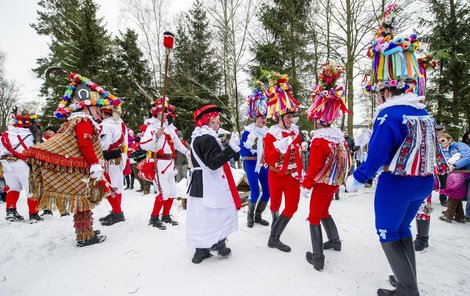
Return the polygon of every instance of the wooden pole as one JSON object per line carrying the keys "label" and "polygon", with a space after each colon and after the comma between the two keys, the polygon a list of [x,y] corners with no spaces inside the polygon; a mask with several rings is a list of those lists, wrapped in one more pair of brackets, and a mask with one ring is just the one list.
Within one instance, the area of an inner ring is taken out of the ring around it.
{"label": "wooden pole", "polygon": [[166,47],[165,67],[164,80],[163,90],[162,107],[162,114],[161,127],[163,127],[164,116],[165,110],[166,92],[167,87],[167,83],[168,69],[169,59],[170,49]]}

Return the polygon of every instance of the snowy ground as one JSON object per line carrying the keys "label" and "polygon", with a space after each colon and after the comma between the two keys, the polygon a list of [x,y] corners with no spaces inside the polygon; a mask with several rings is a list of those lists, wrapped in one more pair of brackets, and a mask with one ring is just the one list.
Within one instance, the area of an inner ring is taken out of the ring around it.
{"label": "snowy ground", "polygon": [[[228,243],[234,253],[229,259],[223,259],[215,256],[198,265],[191,263],[193,251],[185,246],[185,212],[177,201],[173,207],[174,218],[182,223],[163,231],[147,226],[154,199],[152,195],[143,196],[135,191],[126,191],[123,200],[126,221],[110,227],[100,226],[97,220],[108,212],[109,206],[106,200],[95,209],[95,229],[99,229],[108,237],[104,243],[84,248],[76,248],[72,217],[47,216],[44,222],[35,224],[23,223],[9,223],[4,220],[4,210],[0,215],[0,296],[33,295],[37,296],[72,295],[299,295],[375,295],[378,287],[391,288],[386,281],[391,272],[374,231],[373,200],[373,189],[365,189],[361,192],[353,194],[341,193],[341,199],[332,203],[331,212],[337,223],[343,243],[342,252],[325,251],[326,258],[325,271],[317,272],[305,259],[305,252],[311,248],[307,221],[308,200],[302,198],[298,210],[281,239],[292,247],[292,252],[286,253],[266,247],[270,228],[257,225],[252,229],[246,228],[246,207],[239,211],[239,231],[230,237]],[[430,247],[424,252],[417,254],[419,284],[422,295],[470,295],[470,279],[468,269],[470,262],[470,224],[446,223],[437,219],[443,209],[438,203],[435,195],[433,217],[430,234]],[[26,201],[23,195],[18,202],[19,213],[27,215]]]}

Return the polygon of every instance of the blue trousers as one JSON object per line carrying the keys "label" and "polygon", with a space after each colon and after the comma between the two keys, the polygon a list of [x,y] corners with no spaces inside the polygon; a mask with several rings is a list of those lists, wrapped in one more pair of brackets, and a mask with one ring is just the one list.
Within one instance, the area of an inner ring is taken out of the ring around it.
{"label": "blue trousers", "polygon": [[269,193],[268,182],[268,169],[265,167],[261,167],[259,174],[255,172],[256,160],[245,160],[244,165],[250,189],[250,202],[256,203],[260,195],[259,183],[262,189],[261,201],[269,201],[269,197],[270,197]]}
{"label": "blue trousers", "polygon": [[387,172],[383,172],[379,177],[375,196],[374,208],[375,206],[375,220],[377,233],[381,242],[397,241],[401,238],[405,238],[412,237],[411,229],[411,223],[415,216],[423,200],[432,192],[433,186],[433,176],[421,177],[409,177],[393,175]]}

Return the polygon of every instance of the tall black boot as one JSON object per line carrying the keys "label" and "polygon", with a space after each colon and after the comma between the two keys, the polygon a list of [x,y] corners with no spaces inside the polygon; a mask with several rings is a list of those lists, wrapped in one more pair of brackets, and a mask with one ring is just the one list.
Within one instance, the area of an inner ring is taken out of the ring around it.
{"label": "tall black boot", "polygon": [[269,226],[269,222],[265,220],[262,218],[262,214],[266,208],[268,202],[267,201],[259,200],[256,207],[255,214],[254,222],[262,225],[263,226]]}
{"label": "tall black boot", "polygon": [[417,230],[417,234],[416,238],[414,242],[416,252],[417,251],[422,251],[426,248],[428,247],[429,234],[430,224],[430,220],[420,220],[416,219]]}
{"label": "tall black boot", "polygon": [[[410,250],[409,246],[413,247],[412,240],[411,238],[406,238],[399,241],[396,241],[381,243],[383,249],[397,281],[397,288],[394,290],[378,289],[377,294],[380,296],[390,295],[401,296],[419,296],[419,292],[416,279],[412,261],[414,259],[408,257],[414,255],[414,249]],[[409,255],[406,253],[409,252]]]}
{"label": "tall black boot", "polygon": [[321,222],[324,228],[328,238],[328,241],[323,244],[323,247],[325,250],[333,248],[336,251],[341,251],[342,244],[340,240],[337,228],[334,221],[332,217],[330,215],[330,217],[322,219],[321,218]]}
{"label": "tall black boot", "polygon": [[128,175],[124,177],[125,179],[125,186],[126,184],[125,190],[126,190],[130,188],[130,179],[129,175]]}
{"label": "tall black boot", "polygon": [[254,225],[254,219],[255,203],[252,203],[250,200],[248,204],[247,221],[247,227],[252,228]]}
{"label": "tall black boot", "polygon": [[[417,282],[416,258],[415,253],[415,249],[412,237],[408,237],[410,238],[401,238],[400,240],[413,270],[414,275]],[[393,274],[389,276],[389,281],[392,286],[396,288],[398,285],[398,281]]]}
{"label": "tall black boot", "polygon": [[312,264],[317,271],[322,271],[324,267],[324,260],[325,256],[323,254],[323,245],[321,225],[310,224],[310,232],[312,247],[312,252],[306,252],[306,260],[311,264]]}
{"label": "tall black boot", "polygon": [[287,245],[283,243],[280,241],[280,237],[290,220],[291,219],[283,215],[280,215],[273,227],[271,231],[271,234],[268,241],[268,246],[272,248],[276,248],[284,252],[290,252],[291,248]]}
{"label": "tall black boot", "polygon": [[132,174],[130,176],[130,189],[134,189],[135,176],[136,175]]}
{"label": "tall black boot", "polygon": [[279,212],[271,212],[272,214],[272,219],[271,228],[272,230],[276,222],[279,217]]}

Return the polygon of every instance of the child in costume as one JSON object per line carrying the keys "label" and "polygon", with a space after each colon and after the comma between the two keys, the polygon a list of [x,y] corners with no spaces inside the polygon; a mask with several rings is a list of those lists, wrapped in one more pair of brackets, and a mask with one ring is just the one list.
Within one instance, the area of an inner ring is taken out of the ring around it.
{"label": "child in costume", "polygon": [[[308,118],[315,121],[315,128],[310,148],[309,166],[301,186],[307,190],[313,189],[310,195],[310,210],[308,220],[310,224],[310,234],[313,251],[306,254],[306,259],[316,270],[321,271],[324,267],[324,260],[323,249],[341,250],[341,243],[336,225],[329,212],[329,208],[334,195],[347,177],[350,167],[350,152],[342,131],[331,126],[343,113],[350,113],[344,103],[344,91],[343,86],[337,86],[336,82],[341,76],[343,68],[326,62],[323,66],[319,82],[314,88],[314,93],[312,99],[313,103],[307,111]],[[322,233],[320,222],[322,223],[329,240],[323,244]]]}
{"label": "child in costume", "polygon": [[[264,163],[263,156],[263,141],[268,130],[266,123],[267,107],[266,88],[262,82],[258,81],[256,89],[248,98],[247,102],[243,105],[242,114],[250,119],[255,120],[250,125],[246,126],[241,138],[240,149],[240,156],[242,156],[244,161],[244,165],[250,189],[250,200],[248,205],[247,222],[247,226],[251,228],[257,223],[264,226],[269,226],[269,222],[262,218],[262,214],[266,208],[269,198],[268,175],[268,170]],[[262,188],[262,194],[260,199],[260,192],[259,187],[260,183]]]}
{"label": "child in costume", "polygon": [[[143,150],[151,151],[154,155],[155,163],[153,164],[157,169],[154,176],[155,184],[158,189],[158,194],[155,199],[153,210],[148,224],[165,231],[166,227],[162,222],[174,225],[179,225],[176,221],[171,218],[170,212],[173,201],[177,194],[177,190],[175,176],[177,172],[174,161],[175,157],[175,149],[188,156],[190,151],[179,139],[176,133],[177,131],[176,127],[168,122],[167,116],[171,113],[174,107],[169,104],[165,99],[165,112],[163,112],[163,99],[161,98],[155,102],[150,111],[153,117],[142,136],[140,146]],[[163,207],[162,219],[159,218],[160,212]],[[161,127],[161,121],[163,121],[163,127]]]}
{"label": "child in costume", "polygon": [[380,242],[397,282],[396,290],[378,289],[378,295],[419,295],[417,280],[415,252],[410,225],[422,202],[432,192],[435,169],[438,173],[445,172],[448,168],[437,141],[434,129],[435,121],[427,112],[423,103],[424,97],[416,94],[420,86],[418,81],[419,71],[417,60],[414,52],[418,46],[416,35],[395,38],[396,19],[394,15],[397,5],[390,5],[386,10],[380,26],[368,51],[369,57],[373,59],[372,84],[367,86],[366,90],[378,92],[379,105],[375,111],[373,130],[369,144],[368,157],[346,181],[348,191],[355,192],[382,167],[384,172],[379,176],[375,196],[375,223]]}
{"label": "child in costume", "polygon": [[68,76],[70,83],[55,113],[57,118],[66,120],[56,134],[48,140],[29,149],[25,153],[32,168],[30,179],[34,195],[39,201],[38,209],[57,209],[62,213],[69,212],[74,215],[74,225],[76,234],[77,246],[81,247],[103,242],[106,238],[97,230],[93,230],[93,221],[91,209],[98,204],[106,195],[113,194],[114,190],[105,177],[103,165],[104,160],[98,133],[99,127],[98,123],[102,120],[100,107],[109,105],[118,107],[121,103],[121,99],[115,96],[87,78],[76,73],[72,73]]}
{"label": "child in costume", "polygon": [[[275,84],[269,88],[268,96],[269,98],[268,104],[268,118],[274,118],[279,122],[275,125],[271,126],[264,140],[264,148],[265,162],[269,166],[268,177],[269,190],[271,198],[270,206],[273,217],[271,233],[268,242],[268,246],[272,248],[276,248],[284,252],[290,252],[291,248],[280,241],[280,237],[292,217],[297,210],[300,196],[300,180],[302,176],[301,147],[301,138],[299,133],[299,129],[295,124],[298,120],[297,114],[299,102],[292,95],[292,90],[286,75],[275,74]],[[285,198],[285,208],[279,216],[279,212],[283,194]]]}
{"label": "child in costume", "polygon": [[229,163],[229,159],[236,155],[240,150],[240,141],[237,135],[233,133],[227,148],[223,149],[217,132],[220,127],[220,117],[218,113],[222,110],[213,104],[206,104],[194,111],[194,119],[196,126],[191,138],[191,155],[193,167],[188,191],[187,206],[186,241],[189,246],[196,249],[191,262],[198,264],[212,256],[211,251],[217,251],[219,256],[226,257],[231,254],[231,249],[226,246],[227,236],[238,230],[238,220],[237,209],[241,208],[241,202],[231,170]]}
{"label": "child in costume", "polygon": [[126,220],[125,219],[121,206],[122,195],[124,188],[123,180],[124,176],[123,172],[127,161],[127,146],[128,140],[127,127],[120,117],[122,112],[120,107],[111,106],[107,106],[102,109],[103,122],[101,122],[99,135],[105,161],[104,167],[106,173],[110,176],[111,185],[116,189],[115,196],[108,196],[107,199],[112,208],[111,212],[106,216],[99,219],[99,220],[103,226],[109,226]]}
{"label": "child in costume", "polygon": [[6,196],[6,220],[12,222],[23,221],[24,219],[17,211],[16,206],[22,190],[25,190],[27,194],[27,200],[29,211],[29,219],[36,222],[43,220],[38,214],[36,207],[38,202],[33,199],[29,191],[29,186],[28,177],[30,169],[26,162],[26,157],[23,153],[25,150],[34,145],[34,139],[29,127],[39,121],[37,115],[24,112],[20,115],[15,108],[12,118],[13,122],[1,136],[0,154],[6,185],[8,189]]}

